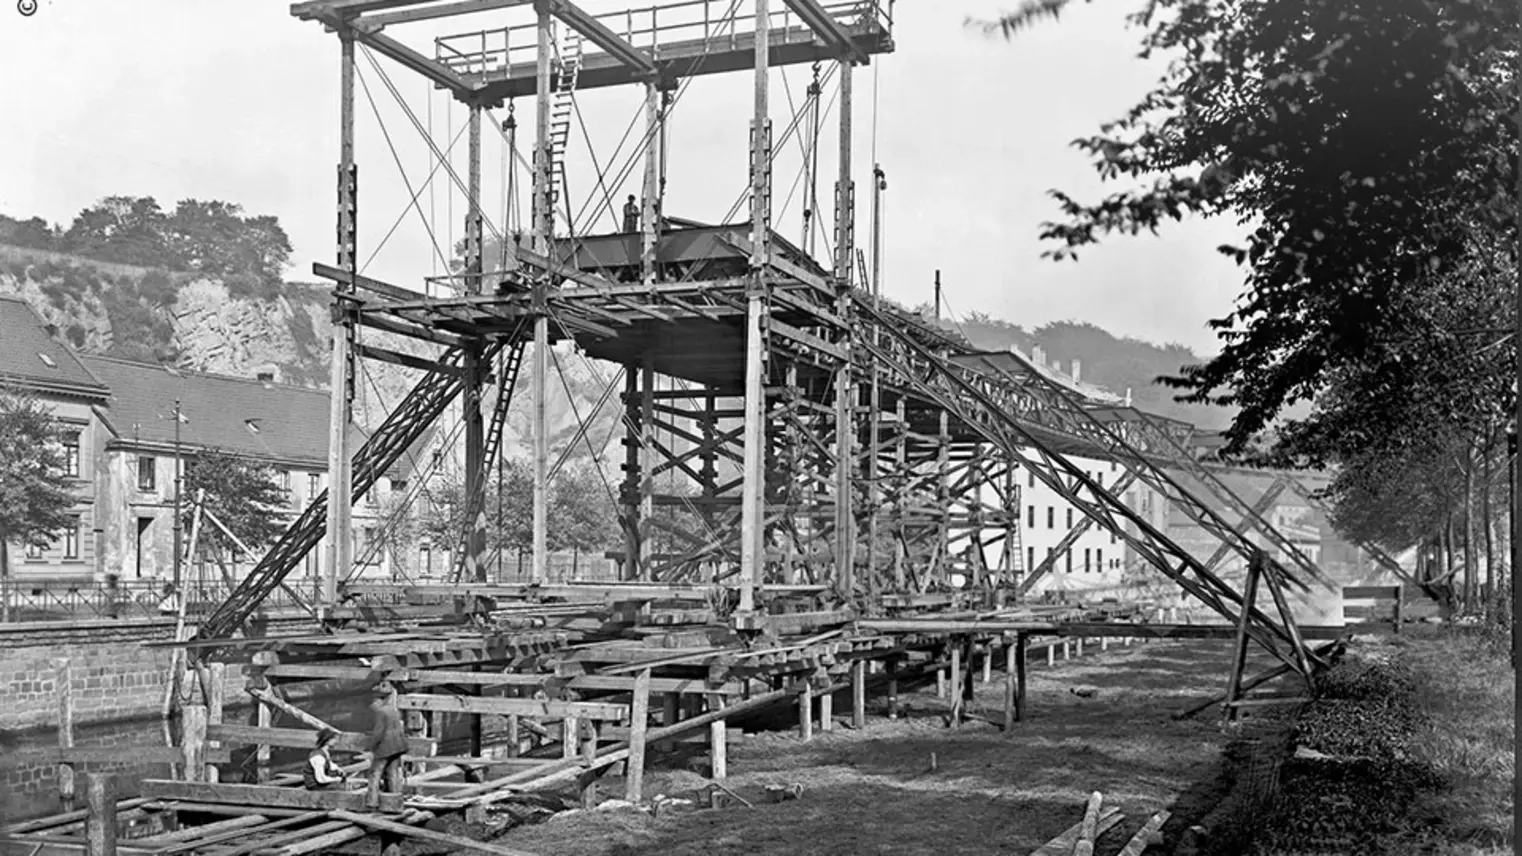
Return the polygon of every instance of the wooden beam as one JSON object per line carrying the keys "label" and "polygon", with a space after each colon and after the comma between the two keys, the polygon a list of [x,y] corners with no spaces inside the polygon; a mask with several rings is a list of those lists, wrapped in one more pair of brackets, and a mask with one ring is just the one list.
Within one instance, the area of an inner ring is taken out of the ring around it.
{"label": "wooden beam", "polygon": [[[140,783],[140,791],[145,798],[182,799],[247,806],[266,806],[286,808],[333,810],[346,809],[360,811],[365,809],[366,794],[362,791],[309,791],[302,788],[146,779]],[[394,813],[403,810],[403,795],[382,793],[380,810]]]}
{"label": "wooden beam", "polygon": [[476,88],[453,70],[421,54],[404,44],[388,36],[356,29],[354,35],[356,40],[429,79],[467,103],[475,98]]}
{"label": "wooden beam", "polygon": [[842,55],[857,63],[864,64],[868,61],[867,54],[853,42],[850,36],[827,10],[816,0],[784,0],[785,4],[796,13],[813,32]]}
{"label": "wooden beam", "polygon": [[570,716],[603,720],[616,720],[628,718],[630,705],[592,702],[572,702],[506,697],[473,697],[414,694],[404,694],[397,697],[397,708],[405,710],[418,710],[528,716],[546,718],[562,718]]}
{"label": "wooden beam", "polygon": [[[273,728],[233,724],[207,726],[207,738],[240,745],[264,745],[308,749],[315,748],[317,732],[303,729]],[[337,751],[352,752],[367,752],[369,744],[370,735],[356,732],[339,732],[332,747]],[[435,754],[437,745],[431,738],[409,737],[409,753],[419,756],[429,756]]]}
{"label": "wooden beam", "polygon": [[547,0],[551,13],[573,28],[621,63],[635,70],[642,76],[655,77],[658,71],[653,61],[644,53],[621,38],[599,20],[567,0]]}
{"label": "wooden beam", "polygon": [[414,9],[363,15],[354,22],[355,26],[375,30],[391,25],[476,13],[530,4],[533,0],[458,0],[458,2],[441,3]]}
{"label": "wooden beam", "polygon": [[463,369],[424,358],[384,348],[364,344],[360,344],[358,348],[360,356],[419,370],[457,376],[463,374]]}
{"label": "wooden beam", "polygon": [[334,17],[356,16],[365,13],[409,6],[420,6],[438,0],[309,0],[293,4],[290,8],[290,15],[303,20],[326,19]]}
{"label": "wooden beam", "polygon": [[330,813],[333,818],[376,830],[412,837],[427,841],[448,845],[451,851],[466,850],[490,854],[494,856],[535,856],[527,851],[516,850],[463,837],[439,832],[379,818],[371,814],[361,814],[341,810]]}

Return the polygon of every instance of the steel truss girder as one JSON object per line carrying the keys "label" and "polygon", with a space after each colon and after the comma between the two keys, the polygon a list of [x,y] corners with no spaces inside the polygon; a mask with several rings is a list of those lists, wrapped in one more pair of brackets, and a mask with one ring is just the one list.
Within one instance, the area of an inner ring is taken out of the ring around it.
{"label": "steel truss girder", "polygon": [[[358,502],[464,389],[465,379],[459,369],[465,358],[465,349],[450,349],[439,362],[457,371],[432,372],[424,376],[355,454],[353,465],[352,500]],[[227,638],[241,628],[258,607],[274,591],[326,534],[328,495],[326,489],[313,500],[224,601],[201,624],[194,638],[200,640]],[[483,348],[483,359],[494,360],[504,343],[493,340]]]}
{"label": "steel truss girder", "polygon": [[[1033,390],[994,383],[994,379],[942,358],[875,311],[864,299],[857,298],[858,310],[877,323],[897,346],[897,354],[862,339],[857,345],[878,362],[879,367],[898,371],[900,382],[932,401],[1025,465],[1036,477],[1085,514],[1115,534],[1187,592],[1230,621],[1238,621],[1237,609],[1247,608],[1250,619],[1246,632],[1251,638],[1293,668],[1300,669],[1296,653],[1296,634],[1251,604],[1244,605],[1242,597],[1183,549],[1062,455],[1049,450],[1052,440],[1037,432],[1051,422],[1033,427],[1027,416],[1037,410],[1042,417],[1062,414],[1048,397],[1038,397]],[[1064,475],[1095,498],[1092,502],[1065,481]],[[1126,522],[1136,528],[1136,535],[1127,529]]]}
{"label": "steel truss girder", "polygon": [[[1127,408],[1086,408],[1076,397],[1036,372],[1028,371],[1023,378],[1014,371],[1025,364],[1014,353],[974,354],[955,359],[954,363],[965,367],[985,369],[991,380],[1003,380],[1023,400],[1035,403],[1035,422],[1071,438],[1094,444],[1100,455],[1118,461],[1137,474],[1140,481],[1164,496],[1197,525],[1249,561],[1261,549],[1163,468],[1168,465],[1176,466],[1194,476],[1206,492],[1237,511],[1244,519],[1254,519],[1266,536],[1310,578],[1330,588],[1322,573],[1292,544],[1208,472],[1180,446],[1177,428],[1193,431],[1182,423],[1161,420]],[[1284,572],[1278,576],[1303,589],[1308,589],[1304,582]]]}

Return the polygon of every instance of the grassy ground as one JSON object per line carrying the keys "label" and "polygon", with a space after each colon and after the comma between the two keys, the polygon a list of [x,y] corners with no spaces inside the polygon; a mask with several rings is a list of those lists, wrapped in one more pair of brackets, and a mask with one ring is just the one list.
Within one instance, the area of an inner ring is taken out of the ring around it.
{"label": "grassy ground", "polygon": [[1512,852],[1512,801],[1515,680],[1507,656],[1473,632],[1420,629],[1406,636],[1358,641],[1348,649],[1346,660],[1322,679],[1322,697],[1301,714],[1296,724],[1296,743],[1337,758],[1333,761],[1290,760],[1283,769],[1280,804],[1258,839],[1255,854],[1308,854],[1352,852],[1404,856],[1419,854],[1487,854]]}
{"label": "grassy ground", "polygon": [[[1211,715],[1176,723],[1169,715],[1224,688],[1228,642],[1156,642],[1097,653],[1047,668],[1040,656],[1032,657],[1028,721],[1007,737],[987,723],[974,722],[954,732],[945,728],[939,714],[946,708],[931,688],[901,697],[910,706],[908,717],[889,722],[875,709],[864,731],[837,729],[806,744],[786,731],[748,735],[731,747],[729,786],[758,805],[711,810],[674,810],[654,817],[632,810],[569,812],[538,825],[516,828],[497,840],[501,845],[563,856],[834,854],[1026,854],[1081,819],[1083,800],[1095,789],[1128,815],[1125,822],[1101,841],[1100,853],[1111,853],[1154,812],[1171,806],[1177,815],[1167,829],[1170,840],[1220,799],[1218,776],[1223,739]],[[647,774],[646,795],[689,796],[707,780],[678,766]],[[979,687],[973,711],[1000,720],[1000,673],[992,684]],[[765,785],[792,783],[803,786],[802,799],[768,805],[759,801]],[[606,794],[621,795],[621,783],[608,778]],[[1075,687],[1098,690],[1092,699],[1072,694]],[[849,715],[848,698],[840,697],[835,711]]]}
{"label": "grassy ground", "polygon": [[1513,853],[1513,797],[1515,729],[1515,676],[1506,653],[1473,633],[1434,632],[1419,634],[1397,643],[1398,656],[1414,673],[1419,701],[1428,721],[1415,748],[1416,757],[1438,775],[1443,787],[1422,795],[1413,808],[1413,826],[1406,838],[1410,852],[1467,853]]}

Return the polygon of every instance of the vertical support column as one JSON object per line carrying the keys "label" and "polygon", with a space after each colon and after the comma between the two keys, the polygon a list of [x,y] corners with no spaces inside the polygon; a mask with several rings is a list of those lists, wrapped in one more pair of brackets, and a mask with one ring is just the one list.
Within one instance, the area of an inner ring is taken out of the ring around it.
{"label": "vertical support column", "polygon": [[[257,783],[262,784],[269,782],[271,772],[271,755],[270,744],[262,743],[256,746],[256,770],[255,777]],[[273,728],[273,717],[272,712],[268,705],[258,701],[256,705],[256,726],[262,730]]]}
{"label": "vertical support column", "polygon": [[[547,402],[548,388],[548,328],[547,305],[548,273],[537,278],[534,288],[535,309],[533,358],[530,365],[532,410],[531,429],[533,481],[531,554],[531,578],[534,583],[545,582],[547,566],[548,440]],[[535,251],[552,258],[553,213],[552,156],[550,141],[550,71],[554,48],[552,41],[552,19],[548,2],[536,0],[537,25],[536,88],[536,135],[533,182],[533,223]]]}
{"label": "vertical support column", "polygon": [[840,59],[839,170],[836,187],[835,238],[836,254],[834,275],[837,298],[835,310],[845,323],[837,340],[848,354],[836,369],[834,381],[836,434],[835,525],[836,591],[848,602],[853,602],[855,585],[853,489],[852,485],[855,396],[852,381],[852,363],[850,357],[851,325],[848,320],[851,306],[850,291],[854,261],[854,186],[851,176],[852,119],[852,61],[847,57]]}
{"label": "vertical support column", "polygon": [[908,497],[905,487],[907,480],[907,418],[905,396],[900,395],[895,405],[896,427],[894,446],[894,468],[895,500],[893,506],[893,521],[894,543],[893,570],[894,588],[896,592],[903,592],[906,584],[905,566],[907,559],[905,524],[905,509]]}
{"label": "vertical support column", "polygon": [[[222,725],[224,718],[225,678],[226,663],[214,662],[208,665],[206,681],[207,716],[209,725]],[[219,781],[220,771],[213,762],[209,761],[204,765],[205,781],[215,783]],[[210,750],[221,746],[220,741],[208,741],[206,745]]]}
{"label": "vertical support column", "polygon": [[[72,677],[71,662],[66,657],[53,660],[58,708],[58,746],[65,753],[74,746]],[[75,775],[72,763],[66,761],[59,764],[57,772],[59,796],[64,810],[72,810],[75,797]]]}
{"label": "vertical support column", "polygon": [[950,450],[951,446],[948,423],[948,415],[943,409],[939,414],[939,431],[937,439],[937,481],[936,479],[938,532],[937,539],[937,564],[926,572],[935,575],[938,571],[943,581],[948,577],[945,571],[950,568],[950,483],[951,479]]}
{"label": "vertical support column", "polygon": [[641,578],[643,549],[641,534],[644,530],[644,509],[642,501],[643,469],[642,460],[649,455],[642,447],[642,431],[640,425],[643,410],[639,398],[640,364],[625,363],[623,401],[625,412],[623,443],[625,447],[624,480],[622,491],[624,542],[624,579],[636,580]]}
{"label": "vertical support column", "polygon": [[[482,361],[482,342],[472,339],[465,354],[462,397],[465,449],[465,474],[467,506],[473,512],[463,541],[465,578],[475,582],[486,583],[486,487],[488,463],[485,459],[485,433],[482,412],[482,396],[485,377],[489,369]],[[465,224],[465,292],[474,296],[483,292],[481,185],[481,106],[469,104],[468,135],[467,212]]]}
{"label": "vertical support column", "polygon": [[852,663],[852,728],[859,730],[865,727],[866,709],[866,702],[867,660],[858,660]]}
{"label": "vertical support column", "polygon": [[641,260],[642,282],[646,285],[653,285],[656,279],[656,260],[659,224],[658,220],[659,202],[662,190],[660,186],[660,166],[664,141],[664,119],[661,101],[662,95],[657,82],[652,81],[645,84],[646,142],[642,191],[641,222]]}
{"label": "vertical support column", "polygon": [[[1019,587],[1017,583],[1023,581],[1023,573],[1018,575],[1014,572],[1023,560],[1020,549],[1020,490],[1017,479],[1017,470],[1013,462],[1006,453],[1000,452],[1004,469],[1003,511],[1005,528],[1004,539],[1004,553],[1001,563],[1002,581],[1013,595],[1018,598]],[[1021,565],[1021,570],[1025,572],[1030,571]]]}
{"label": "vertical support column", "polygon": [[654,527],[652,521],[654,514],[656,427],[654,408],[655,380],[654,363],[647,353],[642,359],[640,375],[640,431],[641,460],[639,506],[639,580],[652,580],[653,566]]}
{"label": "vertical support column", "polygon": [[[679,693],[669,692],[662,694],[662,714],[661,723],[663,728],[668,728],[678,722],[680,697]],[[668,739],[658,743],[657,750],[663,752],[669,752],[675,747],[674,739]]]}
{"label": "vertical support column", "polygon": [[596,750],[598,739],[598,724],[596,720],[588,719],[581,722],[578,732],[580,743],[580,759],[589,768],[581,785],[581,804],[583,809],[595,809],[599,802],[599,791],[597,783],[597,773],[591,769],[596,759]]}
{"label": "vertical support column", "polygon": [[[711,780],[722,781],[727,778],[727,721],[721,717],[709,723],[709,739],[711,763]],[[708,706],[711,712],[721,711],[725,705],[724,695],[715,693],[708,696]]]}
{"label": "vertical support column", "polygon": [[642,798],[642,788],[648,725],[651,669],[644,669],[637,673],[632,693],[629,754],[626,765],[626,801],[638,805]]}
{"label": "vertical support column", "polygon": [[87,856],[114,856],[117,852],[117,822],[115,778],[111,773],[85,773],[86,807],[85,832]]}
{"label": "vertical support column", "polygon": [[819,726],[821,732],[829,732],[833,730],[833,708],[834,694],[827,690],[819,695]]}
{"label": "vertical support column", "polygon": [[318,600],[320,616],[337,604],[337,575],[347,572],[352,564],[351,506],[352,502],[352,465],[349,444],[354,392],[355,325],[349,296],[356,290],[352,277],[357,274],[357,168],[354,161],[354,117],[355,46],[352,31],[341,27],[340,134],[340,154],[338,176],[337,266],[350,275],[349,281],[337,284],[333,313],[333,341],[330,376],[331,397],[328,453],[327,559]]}
{"label": "vertical support column", "polygon": [[747,303],[742,504],[741,515],[741,551],[738,610],[742,615],[754,612],[754,585],[764,563],[766,410],[765,403],[766,354],[764,325],[767,309],[764,271],[768,257],[770,191],[769,48],[769,0],[756,0],[754,114],[751,127],[751,230],[750,282]]}
{"label": "vertical support column", "polygon": [[963,685],[965,678],[963,671],[963,646],[960,640],[953,639],[951,645],[950,685],[949,689],[951,705],[951,727],[956,727],[960,725],[963,713]]}
{"label": "vertical support column", "polygon": [[185,769],[185,777],[187,781],[199,782],[205,780],[205,741],[207,721],[207,708],[203,705],[184,705],[181,709],[181,738]]}
{"label": "vertical support column", "polygon": [[800,738],[804,741],[812,740],[814,728],[814,689],[810,680],[806,678],[802,681],[798,701]]}

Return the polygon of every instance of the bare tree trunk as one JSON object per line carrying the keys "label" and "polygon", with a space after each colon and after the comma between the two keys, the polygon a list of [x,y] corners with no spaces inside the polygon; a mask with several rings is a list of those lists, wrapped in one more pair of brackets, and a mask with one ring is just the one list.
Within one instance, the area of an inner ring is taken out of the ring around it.
{"label": "bare tree trunk", "polygon": [[1474,463],[1473,444],[1466,452],[1464,464],[1465,483],[1463,548],[1464,576],[1462,594],[1465,614],[1471,614],[1475,611],[1476,601],[1476,561],[1474,531]]}
{"label": "bare tree trunk", "polygon": [[1483,612],[1488,621],[1491,616],[1491,610],[1495,589],[1495,553],[1494,548],[1492,494],[1492,476],[1493,472],[1492,457],[1494,449],[1495,433],[1493,429],[1487,433],[1483,459],[1482,481],[1483,491],[1481,495],[1485,559],[1485,578],[1482,599]]}

